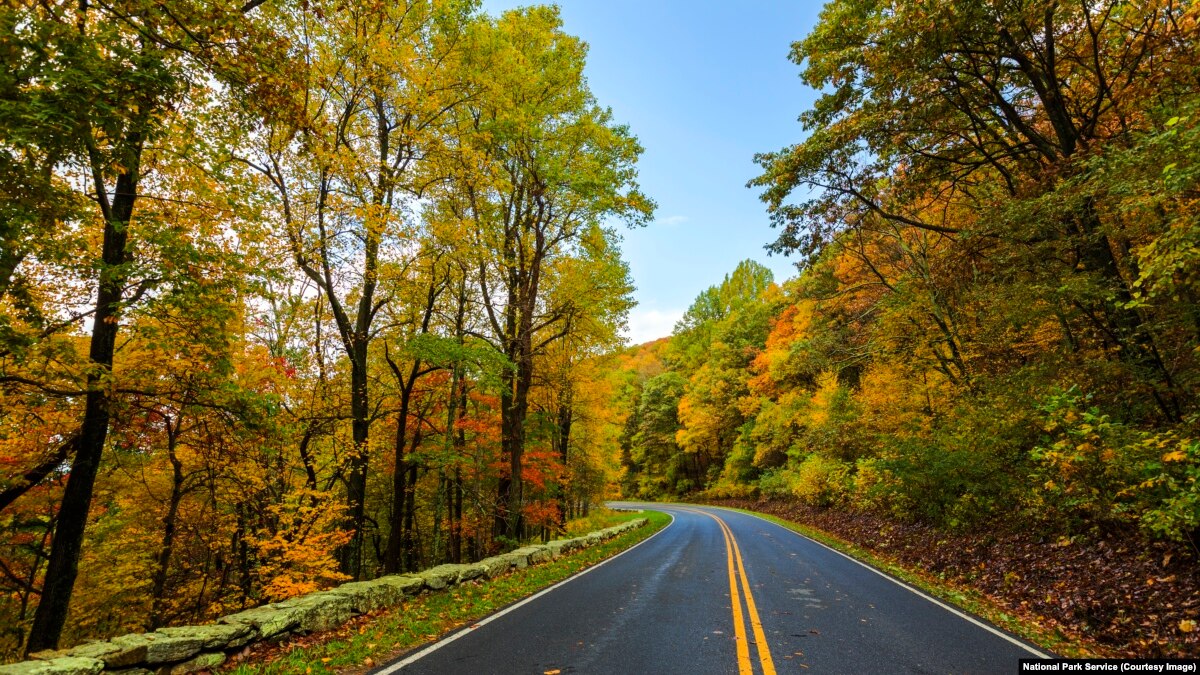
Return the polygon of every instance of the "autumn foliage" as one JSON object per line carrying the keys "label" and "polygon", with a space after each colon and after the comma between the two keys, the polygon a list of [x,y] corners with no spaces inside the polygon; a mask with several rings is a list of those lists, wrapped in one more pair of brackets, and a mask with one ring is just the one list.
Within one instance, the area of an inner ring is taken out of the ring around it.
{"label": "autumn foliage", "polygon": [[605,456],[607,411],[589,359],[614,345],[630,303],[631,283],[616,246],[615,223],[644,224],[654,206],[636,187],[637,140],[593,98],[583,77],[585,44],[562,31],[557,10],[541,6],[488,17],[469,2],[221,3],[120,1],[115,4],[15,2],[0,8],[0,430],[0,658],[130,631],[206,621],[232,611],[383,573],[476,559],[534,537],[549,537],[602,496],[615,479],[616,460]]}

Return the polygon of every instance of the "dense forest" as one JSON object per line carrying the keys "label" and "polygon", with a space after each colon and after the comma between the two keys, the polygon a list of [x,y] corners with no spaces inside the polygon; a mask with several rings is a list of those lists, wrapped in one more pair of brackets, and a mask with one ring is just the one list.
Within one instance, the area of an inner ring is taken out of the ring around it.
{"label": "dense forest", "polygon": [[536,7],[488,17],[471,2],[213,2],[120,0],[114,3],[15,2],[0,8],[0,590],[0,653],[7,658],[91,637],[197,621],[349,579],[472,559],[560,529],[564,519],[594,503],[615,475],[614,433],[589,358],[615,346],[631,301],[631,280],[618,252],[618,226],[645,224],[655,206],[636,186],[637,140],[592,95],[583,76],[586,45],[563,32],[556,8]]}
{"label": "dense forest", "polygon": [[1035,532],[1052,542],[1117,533],[1148,541],[1171,541],[1193,554],[1200,543],[1200,363],[1200,60],[1197,56],[1200,9],[1194,3],[1093,1],[902,2],[839,0],[827,4],[815,32],[794,45],[792,57],[821,98],[800,117],[806,134],[800,143],[757,157],[763,173],[752,180],[780,232],[772,252],[797,255],[801,274],[778,284],[767,268],[747,260],[696,299],[669,338],[605,358],[625,421],[621,438],[625,491],[638,497],[782,495],[814,506],[867,511],[956,531],[1003,528]]}

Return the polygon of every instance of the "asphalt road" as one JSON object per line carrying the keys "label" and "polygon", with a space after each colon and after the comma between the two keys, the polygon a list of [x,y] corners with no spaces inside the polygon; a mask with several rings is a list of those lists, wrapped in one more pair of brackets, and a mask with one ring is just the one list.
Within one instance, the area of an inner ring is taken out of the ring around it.
{"label": "asphalt road", "polygon": [[375,671],[381,673],[477,674],[615,673],[625,675],[643,673],[870,673],[1017,673],[1019,659],[1047,656],[993,627],[950,608],[832,550],[767,521],[733,511],[689,506],[651,505],[674,516],[673,524],[634,548],[528,601]]}

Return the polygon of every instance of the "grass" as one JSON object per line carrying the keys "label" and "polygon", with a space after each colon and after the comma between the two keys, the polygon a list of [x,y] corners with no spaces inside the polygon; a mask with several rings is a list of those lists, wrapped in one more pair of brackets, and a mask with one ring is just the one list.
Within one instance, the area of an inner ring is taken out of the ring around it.
{"label": "grass", "polygon": [[590,511],[588,516],[573,519],[566,523],[565,534],[560,535],[564,538],[577,537],[595,531],[616,525],[643,515],[634,512],[613,510],[606,508],[595,508]]}
{"label": "grass", "polygon": [[293,642],[259,649],[258,653],[251,653],[239,663],[232,663],[223,670],[240,675],[255,673],[312,675],[361,672],[391,660],[397,656],[435,640],[459,627],[469,624],[598,563],[642,541],[668,524],[671,516],[650,510],[641,514],[609,511],[595,514],[590,531],[639,517],[647,517],[649,524],[596,546],[578,551],[553,561],[517,570],[496,579],[465,583],[445,590],[419,595],[392,609],[358,618],[337,630],[297,639]]}
{"label": "grass", "polygon": [[771,515],[750,510],[730,507],[718,507],[757,516],[791,530],[854,558],[903,581],[940,600],[964,610],[1032,643],[1063,657],[1080,658],[1101,656],[1093,648],[1058,631],[1038,624],[1035,617],[1019,617],[999,606],[990,598],[974,589],[957,585],[922,570],[899,565],[893,561],[879,557],[870,551],[820,530]]}

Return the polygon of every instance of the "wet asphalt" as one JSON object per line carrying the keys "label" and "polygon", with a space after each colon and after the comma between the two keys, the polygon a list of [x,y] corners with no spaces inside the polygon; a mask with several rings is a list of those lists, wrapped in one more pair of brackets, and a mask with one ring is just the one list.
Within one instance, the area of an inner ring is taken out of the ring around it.
{"label": "wet asphalt", "polygon": [[[675,519],[667,528],[629,551],[488,622],[444,638],[433,651],[416,652],[378,669],[375,673],[479,674],[657,673],[710,674],[739,673],[726,544],[718,522],[698,511],[714,514],[728,525],[739,548],[776,673],[1018,673],[1018,660],[1044,654],[980,620],[961,615],[859,563],[777,525],[749,515],[717,508],[657,504],[645,506],[670,513]],[[744,630],[754,674],[766,672],[748,623]]]}

